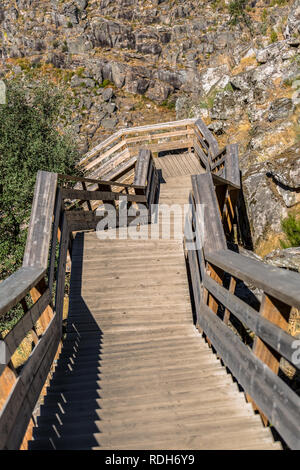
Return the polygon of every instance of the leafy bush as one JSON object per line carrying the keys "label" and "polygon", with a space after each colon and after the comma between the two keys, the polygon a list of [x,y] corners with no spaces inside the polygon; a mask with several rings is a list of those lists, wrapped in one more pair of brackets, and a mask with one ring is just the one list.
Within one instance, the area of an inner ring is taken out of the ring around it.
{"label": "leafy bush", "polygon": [[63,135],[57,129],[57,123],[62,119],[68,105],[66,95],[48,83],[37,84],[14,79],[7,84],[7,105],[0,105],[0,249],[0,279],[7,277],[21,265],[25,244],[37,171],[41,169],[55,172],[72,174],[75,170],[75,163],[79,156],[69,135]]}
{"label": "leafy bush", "polygon": [[299,217],[298,220],[295,214],[289,214],[288,217],[282,220],[281,224],[283,232],[285,233],[286,239],[285,241],[280,241],[282,248],[299,247],[300,245],[300,221]]}
{"label": "leafy bush", "polygon": [[249,16],[246,12],[246,8],[248,3],[248,0],[233,0],[229,3],[228,8],[228,9],[230,16],[230,23],[234,25],[239,24],[237,23],[241,22],[245,23],[248,28],[251,29],[251,24]]}
{"label": "leafy bush", "polygon": [[270,37],[271,43],[277,42],[278,40],[278,36],[275,30],[271,30]]}

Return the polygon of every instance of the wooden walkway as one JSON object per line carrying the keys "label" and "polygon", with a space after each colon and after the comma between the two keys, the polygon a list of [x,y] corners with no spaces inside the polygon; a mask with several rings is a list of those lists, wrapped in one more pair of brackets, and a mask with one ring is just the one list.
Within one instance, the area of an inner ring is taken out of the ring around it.
{"label": "wooden walkway", "polygon": [[[34,430],[29,449],[279,449],[280,445],[274,442],[269,428],[264,428],[259,415],[255,415],[250,404],[221,363],[194,326],[182,237],[165,240],[160,236],[158,240],[99,240],[94,232],[77,235],[73,246],[71,288],[66,340]],[[190,174],[204,172],[191,158],[189,165],[181,166],[180,155],[156,159],[157,167],[161,168],[163,181],[160,188],[160,203],[186,205],[191,183]]]}

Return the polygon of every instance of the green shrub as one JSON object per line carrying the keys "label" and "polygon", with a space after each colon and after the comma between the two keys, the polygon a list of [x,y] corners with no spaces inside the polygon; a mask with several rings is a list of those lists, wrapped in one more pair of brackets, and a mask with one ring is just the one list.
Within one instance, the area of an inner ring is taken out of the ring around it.
{"label": "green shrub", "polygon": [[109,86],[110,85],[111,85],[113,84],[109,81],[111,80],[106,79],[98,86],[102,88]]}
{"label": "green shrub", "polygon": [[170,110],[174,110],[175,108],[175,102],[173,101],[171,101],[167,99],[168,100],[164,100],[161,104],[161,106],[165,107]]}
{"label": "green shrub", "polygon": [[66,115],[69,103],[65,93],[47,82],[36,84],[31,80],[25,81],[15,79],[7,83],[7,105],[0,105],[0,280],[8,276],[21,265],[24,250],[36,176],[38,170],[44,170],[71,174],[75,172],[75,163],[79,156],[69,135],[60,133],[56,127],[62,116]]}
{"label": "green shrub", "polygon": [[250,29],[251,25],[249,15],[247,15],[246,10],[248,2],[248,0],[233,0],[229,3],[228,8],[228,9],[230,16],[230,23],[234,25],[239,24],[237,23],[242,22],[245,23]]}
{"label": "green shrub", "polygon": [[295,214],[289,214],[287,218],[283,219],[281,223],[282,229],[285,234],[286,240],[284,241],[280,241],[282,248],[299,247],[300,245],[300,221],[299,217],[298,220]]}
{"label": "green shrub", "polygon": [[72,22],[69,21],[67,24],[67,28],[71,29],[72,27],[73,29],[73,25]]}

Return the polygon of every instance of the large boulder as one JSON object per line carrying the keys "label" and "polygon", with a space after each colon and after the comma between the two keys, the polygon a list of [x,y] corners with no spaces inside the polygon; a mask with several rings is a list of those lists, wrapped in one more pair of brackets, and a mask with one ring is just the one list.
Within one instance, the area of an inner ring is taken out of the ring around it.
{"label": "large boulder", "polygon": [[282,219],[288,215],[288,209],[294,206],[300,202],[300,144],[296,144],[273,160],[254,164],[250,166],[243,177],[243,187],[249,221],[251,229],[252,240],[255,246],[272,234],[278,234],[282,232],[281,223]]}
{"label": "large boulder", "polygon": [[267,263],[277,267],[284,268],[300,272],[300,247],[291,247],[283,250],[277,249],[273,251],[264,257],[264,259]]}
{"label": "large boulder", "polygon": [[289,117],[293,112],[294,108],[293,104],[292,99],[286,98],[279,98],[272,102],[271,103],[269,108],[268,119],[269,121],[273,121]]}
{"label": "large boulder", "polygon": [[288,17],[287,26],[285,32],[285,37],[290,38],[292,37],[300,34],[300,0],[296,0],[293,4],[290,10],[289,16]]}

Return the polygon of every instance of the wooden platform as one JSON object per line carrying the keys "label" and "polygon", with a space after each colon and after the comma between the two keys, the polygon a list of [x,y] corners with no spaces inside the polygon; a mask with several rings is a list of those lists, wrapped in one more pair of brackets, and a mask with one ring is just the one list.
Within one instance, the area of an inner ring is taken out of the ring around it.
{"label": "wooden platform", "polygon": [[155,159],[155,164],[158,169],[161,169],[163,177],[167,179],[171,177],[176,177],[185,175],[200,174],[204,172],[204,170],[195,154],[191,152],[185,152],[187,153],[174,154],[166,155]]}
{"label": "wooden platform", "polygon": [[[30,449],[279,449],[280,445],[274,442],[269,428],[264,428],[260,417],[254,413],[250,404],[205,341],[194,327],[182,238],[147,240],[99,240],[95,233],[77,234],[73,250],[70,300],[66,339],[35,430]],[[171,156],[159,159],[164,181],[160,189],[160,203],[186,204],[190,187],[190,177],[181,173],[177,165],[172,166]],[[190,174],[195,170],[191,165]]]}

